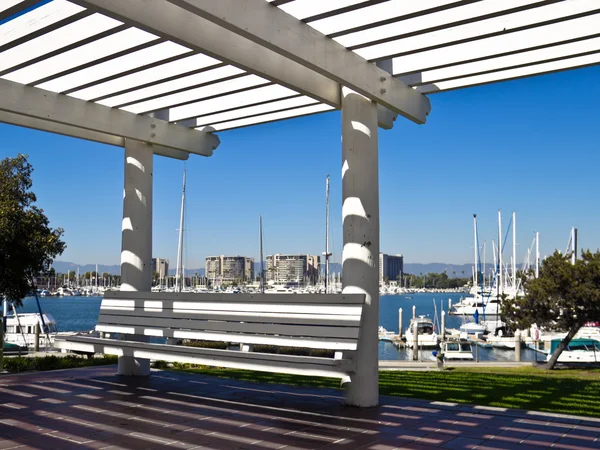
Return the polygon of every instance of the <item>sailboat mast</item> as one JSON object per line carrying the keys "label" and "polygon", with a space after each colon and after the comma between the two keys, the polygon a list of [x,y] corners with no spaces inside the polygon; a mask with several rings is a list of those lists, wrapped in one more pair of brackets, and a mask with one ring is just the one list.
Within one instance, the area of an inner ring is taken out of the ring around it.
{"label": "sailboat mast", "polygon": [[185,201],[186,179],[186,169],[184,169],[183,178],[183,183],[182,196],[180,218],[179,237],[178,248],[178,252],[176,272],[176,292],[182,292],[182,280],[181,273],[183,265],[183,245],[184,209]]}
{"label": "sailboat mast", "polygon": [[502,258],[502,231],[501,216],[501,212],[499,209],[498,214],[498,268],[497,272],[498,280],[498,284],[497,288],[498,292],[498,298],[503,290],[503,277],[502,272],[503,268],[502,267],[503,263]]}
{"label": "sailboat mast", "polygon": [[577,228],[573,227],[572,230],[571,243],[572,241],[572,250],[571,261],[574,265],[577,259],[577,240],[578,236],[577,235],[578,231]]}
{"label": "sailboat mast", "polygon": [[329,205],[330,177],[331,176],[327,175],[326,182],[326,236],[325,240],[326,248],[324,255],[325,257],[325,293],[328,293],[329,271],[329,257],[332,255],[329,251]]}
{"label": "sailboat mast", "polygon": [[539,265],[540,261],[539,244],[539,232],[536,232],[536,251],[535,270],[535,277],[539,279]]}
{"label": "sailboat mast", "polygon": [[262,218],[262,214],[261,214],[259,219],[260,251],[260,265],[261,269],[260,282],[261,293],[264,294],[265,290],[264,276],[263,247],[263,235]]}
{"label": "sailboat mast", "polygon": [[485,276],[486,270],[485,266],[486,262],[486,242],[484,239],[483,247],[483,251],[482,270],[482,275],[483,285],[485,285]]}
{"label": "sailboat mast", "polygon": [[516,214],[514,211],[512,214],[512,253],[513,251],[512,258],[512,269],[513,287],[515,298],[516,296],[517,281],[516,264]]}
{"label": "sailboat mast", "polygon": [[478,284],[478,252],[477,229],[477,223],[476,214],[473,214],[473,218],[474,246],[474,270],[473,274],[474,276],[473,281],[473,285],[475,288]]}

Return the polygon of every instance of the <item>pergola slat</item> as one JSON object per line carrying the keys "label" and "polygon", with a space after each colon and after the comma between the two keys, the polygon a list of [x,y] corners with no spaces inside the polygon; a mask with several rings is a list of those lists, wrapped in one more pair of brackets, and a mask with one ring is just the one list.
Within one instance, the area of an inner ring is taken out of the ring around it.
{"label": "pergola slat", "polygon": [[[225,0],[217,2],[206,0],[71,0],[54,0],[36,7],[33,1],[3,0],[0,7],[0,26],[0,78],[68,95],[75,98],[137,114],[157,113],[187,127],[213,126],[220,131],[341,108],[340,85],[367,89],[361,92],[379,101],[379,126],[391,128],[389,102],[408,101],[409,119],[425,118],[421,95],[594,64],[600,49],[600,7],[596,0],[423,0],[415,3],[402,0],[295,0]],[[395,80],[371,64],[361,65],[362,58],[388,63]],[[377,90],[360,82],[373,82],[373,75],[381,73]],[[351,72],[338,64],[342,61],[353,61]],[[354,50],[340,56],[339,43]],[[303,45],[293,45],[300,38]]]}

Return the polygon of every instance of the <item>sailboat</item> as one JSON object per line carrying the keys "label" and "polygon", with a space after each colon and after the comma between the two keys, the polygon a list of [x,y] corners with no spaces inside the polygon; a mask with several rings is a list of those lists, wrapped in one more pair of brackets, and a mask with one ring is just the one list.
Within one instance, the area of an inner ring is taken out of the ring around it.
{"label": "sailboat", "polygon": [[261,269],[260,280],[260,290],[261,294],[265,293],[264,267],[263,248],[263,236],[262,217],[262,213],[259,218],[259,228],[260,238],[259,236],[260,244],[260,265]]}
{"label": "sailboat", "polygon": [[326,223],[325,252],[323,252],[325,259],[325,266],[324,289],[324,293],[329,293],[329,258],[333,254],[329,252],[329,202],[330,180],[330,175],[328,174],[326,178]]}
{"label": "sailboat", "polygon": [[182,292],[185,282],[183,264],[183,254],[184,232],[184,225],[185,203],[186,181],[186,170],[184,167],[183,178],[183,182],[182,195],[180,217],[179,237],[178,244],[178,251],[176,271],[176,279],[175,292]]}

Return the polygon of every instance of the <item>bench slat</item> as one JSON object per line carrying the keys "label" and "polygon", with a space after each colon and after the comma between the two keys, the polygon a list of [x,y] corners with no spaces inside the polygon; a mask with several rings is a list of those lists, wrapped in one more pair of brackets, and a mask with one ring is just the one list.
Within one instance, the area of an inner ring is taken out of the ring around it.
{"label": "bench slat", "polygon": [[171,328],[185,330],[219,331],[229,333],[246,333],[295,337],[337,338],[358,339],[359,327],[342,327],[280,324],[215,321],[195,320],[173,318],[172,313],[164,312],[163,318],[153,317],[145,317],[123,316],[111,314],[101,311],[98,321],[100,325],[127,325],[156,328]]}
{"label": "bench slat", "polygon": [[100,313],[100,318],[104,315],[114,315],[140,317],[154,317],[159,318],[168,316],[179,319],[204,320],[213,320],[237,322],[268,323],[307,325],[336,326],[341,326],[358,327],[360,324],[360,315],[322,315],[291,313],[249,312],[241,313],[229,311],[216,311],[218,312],[196,310],[188,312],[182,312],[173,310],[153,311],[145,310],[138,308],[132,311],[122,310],[116,310],[108,308],[101,308]]}
{"label": "bench slat", "polygon": [[101,310],[147,310],[151,311],[172,310],[182,312],[207,311],[220,312],[218,311],[243,313],[246,312],[261,312],[282,313],[303,314],[315,316],[320,315],[362,315],[362,306],[350,306],[319,304],[314,303],[300,304],[256,303],[241,303],[233,301],[237,296],[230,293],[230,301],[226,302],[180,301],[162,300],[164,301],[152,300],[103,299],[101,306]]}
{"label": "bench slat", "polygon": [[107,291],[104,295],[104,299],[116,299],[137,300],[141,299],[161,301],[191,301],[220,302],[259,303],[300,304],[313,303],[318,304],[361,305],[365,302],[365,294],[228,294],[208,293],[204,294],[194,293],[147,292],[125,291]]}
{"label": "bench slat", "polygon": [[163,329],[150,327],[117,325],[99,325],[96,326],[96,330],[102,332],[161,337],[170,337],[184,339],[211,340],[209,341],[265,345],[282,346],[304,348],[338,350],[351,350],[353,351],[357,349],[357,340],[353,339],[301,338],[278,336],[226,333],[195,331],[189,331],[173,329]]}
{"label": "bench slat", "polygon": [[64,340],[60,339],[55,340],[55,347],[64,349],[100,353],[168,361],[193,363],[213,366],[304,375],[341,377],[353,373],[354,363],[349,360],[259,353],[236,352],[212,349],[203,349],[190,347],[156,344],[85,337],[70,337]]}

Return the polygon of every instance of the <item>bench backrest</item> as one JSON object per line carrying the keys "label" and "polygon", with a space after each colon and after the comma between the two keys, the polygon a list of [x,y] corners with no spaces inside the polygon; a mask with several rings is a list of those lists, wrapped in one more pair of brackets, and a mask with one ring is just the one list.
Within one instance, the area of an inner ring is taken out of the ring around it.
{"label": "bench backrest", "polygon": [[259,344],[280,346],[352,351],[357,348],[363,306],[365,302],[365,294],[212,294],[113,291],[104,293],[96,331],[112,333],[205,340],[247,344]]}

